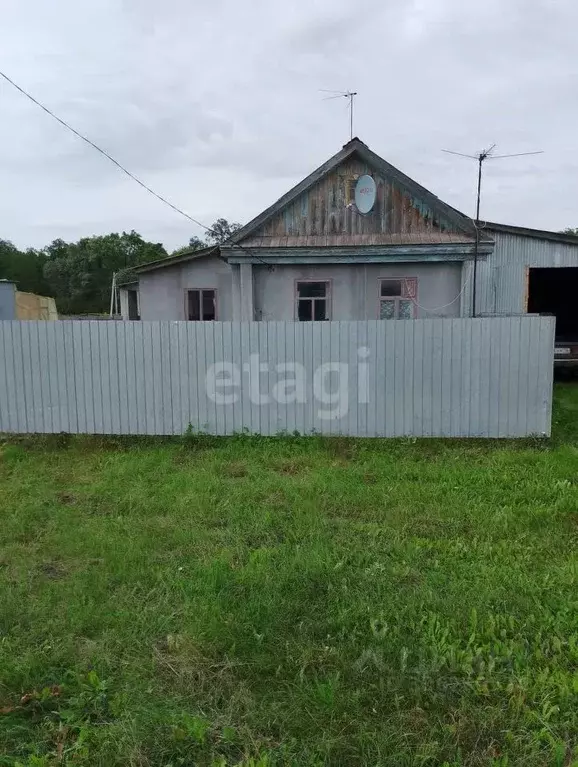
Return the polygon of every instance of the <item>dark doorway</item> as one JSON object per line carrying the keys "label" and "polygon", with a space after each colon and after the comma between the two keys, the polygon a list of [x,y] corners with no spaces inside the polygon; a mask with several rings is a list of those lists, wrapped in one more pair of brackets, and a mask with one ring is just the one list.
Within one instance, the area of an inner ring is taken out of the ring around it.
{"label": "dark doorway", "polygon": [[127,290],[128,308],[128,320],[139,320],[138,303],[137,291],[132,289]]}
{"label": "dark doorway", "polygon": [[530,268],[529,275],[528,312],[533,313],[552,314],[556,316],[556,341],[578,341],[578,267],[564,267],[562,268]]}

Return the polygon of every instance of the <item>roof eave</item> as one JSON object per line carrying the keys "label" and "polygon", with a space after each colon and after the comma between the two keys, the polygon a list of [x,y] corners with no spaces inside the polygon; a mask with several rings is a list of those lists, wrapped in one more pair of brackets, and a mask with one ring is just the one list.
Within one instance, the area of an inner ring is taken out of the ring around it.
{"label": "roof eave", "polygon": [[220,246],[216,245],[205,248],[181,253],[176,256],[171,256],[141,265],[133,269],[135,274],[140,274],[176,265],[203,257],[220,254]]}
{"label": "roof eave", "polygon": [[507,233],[522,236],[531,237],[537,239],[542,239],[571,245],[578,246],[578,236],[573,235],[562,232],[556,232],[512,225],[496,223],[497,222],[485,222],[485,229],[490,232],[494,231],[500,233]]}
{"label": "roof eave", "polygon": [[[225,252],[228,263],[233,264],[250,263],[267,265],[272,264],[283,265],[313,263],[317,264],[324,263],[328,264],[335,263],[361,265],[365,263],[395,263],[419,261],[445,261],[468,260],[474,258],[475,242],[451,243],[431,245],[418,244],[406,245],[369,245],[362,248],[355,246],[291,247],[277,247],[256,249],[253,253],[250,248],[242,249],[231,248]],[[479,243],[478,254],[481,258],[485,258],[493,252],[494,244],[492,240],[484,240]]]}

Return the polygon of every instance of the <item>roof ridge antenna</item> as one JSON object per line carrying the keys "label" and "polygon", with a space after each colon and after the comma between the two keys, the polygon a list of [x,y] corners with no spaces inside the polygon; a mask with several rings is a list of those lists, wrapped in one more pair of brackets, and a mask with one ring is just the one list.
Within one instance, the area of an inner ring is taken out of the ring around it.
{"label": "roof ridge antenna", "polygon": [[467,154],[444,149],[441,151],[454,155],[476,160],[478,163],[478,175],[475,225],[476,235],[474,253],[473,287],[472,308],[472,317],[476,317],[476,306],[477,266],[480,234],[480,205],[481,197],[482,165],[486,160],[501,159],[524,156],[542,154],[544,150],[501,155],[494,155],[493,152],[497,144],[493,144],[486,149],[482,150],[476,154]]}
{"label": "roof ridge antenna", "polygon": [[353,126],[354,124],[354,99],[358,94],[358,92],[346,91],[335,91],[323,89],[320,89],[320,92],[333,94],[321,100],[330,100],[343,97],[349,100],[348,106],[350,114],[350,142],[354,136]]}

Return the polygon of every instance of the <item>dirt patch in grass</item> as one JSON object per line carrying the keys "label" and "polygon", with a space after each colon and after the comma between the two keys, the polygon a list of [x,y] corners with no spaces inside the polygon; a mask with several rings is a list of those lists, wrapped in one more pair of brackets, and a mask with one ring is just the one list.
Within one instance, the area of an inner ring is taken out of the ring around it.
{"label": "dirt patch in grass", "polygon": [[59,491],[56,495],[57,502],[67,505],[72,505],[76,504],[78,499],[76,495],[69,491]]}
{"label": "dirt patch in grass", "polygon": [[369,485],[374,485],[379,482],[379,478],[375,472],[367,471],[363,473],[363,480],[364,484]]}
{"label": "dirt patch in grass", "polygon": [[43,577],[56,580],[65,577],[68,573],[68,569],[62,562],[56,561],[47,561],[39,564],[36,571]]}
{"label": "dirt patch in grass", "polygon": [[355,459],[358,454],[359,448],[359,441],[353,438],[340,436],[334,437],[324,437],[320,438],[321,444],[329,455],[344,462],[349,462]]}
{"label": "dirt patch in grass", "polygon": [[224,476],[235,478],[245,478],[248,474],[248,470],[247,465],[243,462],[237,461],[233,461],[223,465],[220,469]]}
{"label": "dirt patch in grass", "polygon": [[224,656],[208,656],[203,648],[198,645],[190,636],[181,633],[167,635],[159,640],[153,648],[153,660],[156,670],[163,679],[165,686],[173,692],[183,692],[203,700],[212,699],[213,704],[234,711],[235,719],[241,720],[251,702],[251,696],[245,688],[240,695],[240,680],[237,673],[243,666]]}
{"label": "dirt patch in grass", "polygon": [[289,459],[282,459],[277,461],[272,464],[272,469],[279,474],[285,476],[298,476],[307,473],[311,469],[309,462],[295,458]]}

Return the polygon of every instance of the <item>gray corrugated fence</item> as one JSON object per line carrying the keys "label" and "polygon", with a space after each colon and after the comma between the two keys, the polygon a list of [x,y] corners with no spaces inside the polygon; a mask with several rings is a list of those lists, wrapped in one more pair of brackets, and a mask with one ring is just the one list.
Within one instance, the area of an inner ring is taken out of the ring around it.
{"label": "gray corrugated fence", "polygon": [[287,432],[380,436],[515,437],[550,434],[553,364],[554,318],[525,316],[496,318],[300,323],[264,322],[247,323],[141,322],[62,322],[0,321],[0,432],[18,433],[182,434],[190,424],[194,430],[222,435],[245,431],[263,434]]}

